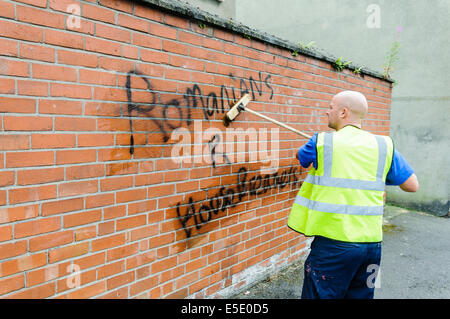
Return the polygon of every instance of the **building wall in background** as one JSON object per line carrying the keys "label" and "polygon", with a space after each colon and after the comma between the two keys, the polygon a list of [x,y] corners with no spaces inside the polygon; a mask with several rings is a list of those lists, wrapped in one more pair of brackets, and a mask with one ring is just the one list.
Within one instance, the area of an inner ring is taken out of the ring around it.
{"label": "building wall in background", "polygon": [[[235,4],[235,20],[295,43],[301,42],[307,44],[314,40],[317,50],[331,52],[334,56],[359,63],[381,73],[390,49],[397,40],[400,44],[399,59],[394,64],[394,69],[391,75],[397,82],[393,90],[391,118],[391,134],[397,148],[414,168],[420,183],[419,191],[413,194],[405,193],[395,187],[387,187],[387,202],[406,207],[422,210],[441,216],[449,213],[450,183],[448,154],[450,135],[448,124],[450,120],[450,98],[449,94],[450,80],[450,65],[446,61],[446,54],[450,49],[449,35],[450,25],[450,2],[445,0],[430,1],[386,0],[353,0],[349,1],[333,0],[320,1],[306,0],[285,0],[281,1],[263,0],[237,0]],[[188,0],[193,3],[208,2],[218,4],[215,0],[206,1]]]}
{"label": "building wall in background", "polygon": [[336,72],[328,62],[303,54],[292,55],[291,50],[218,26],[210,19],[199,21],[175,8],[160,7],[165,1],[99,1],[67,2],[40,0],[8,1],[0,0],[0,124],[0,296],[10,298],[145,298],[225,297],[304,256],[309,241],[286,227],[286,221],[294,198],[306,173],[298,164],[294,154],[307,140],[249,114],[242,114],[226,130],[221,121],[231,101],[247,92],[252,95],[252,108],[308,133],[327,129],[325,111],[332,96],[343,89],[359,90],[368,97],[370,111],[363,128],[378,134],[389,134],[391,83],[367,74],[357,75],[348,70]]}

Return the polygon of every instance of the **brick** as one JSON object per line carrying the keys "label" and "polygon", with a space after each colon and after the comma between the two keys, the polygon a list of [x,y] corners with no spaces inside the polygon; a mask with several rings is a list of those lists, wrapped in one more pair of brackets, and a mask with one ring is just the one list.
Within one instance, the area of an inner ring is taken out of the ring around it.
{"label": "brick", "polygon": [[26,283],[27,287],[35,286],[55,279],[68,274],[67,269],[69,262],[59,264],[47,266],[39,269],[33,270],[27,273],[26,279]]}
{"label": "brick", "polygon": [[132,13],[132,4],[127,2],[127,1],[107,0],[99,0],[100,4],[106,7],[108,7],[116,10],[125,12],[130,13]]}
{"label": "brick", "polygon": [[20,150],[29,149],[29,135],[25,135],[21,134],[19,135],[13,134],[11,135],[7,134],[9,135],[4,135],[0,136],[0,150]]}
{"label": "brick", "polygon": [[56,151],[56,164],[58,165],[65,164],[84,163],[91,162],[95,162],[96,160],[96,150],[92,149],[94,150],[64,150]]}
{"label": "brick", "polygon": [[20,21],[46,26],[59,29],[64,29],[64,15],[52,12],[44,11],[40,9],[30,7],[20,6],[16,6],[17,15],[17,19]]}
{"label": "brick", "polygon": [[17,2],[19,2],[39,7],[44,8],[47,6],[47,0],[17,0]]}
{"label": "brick", "polygon": [[48,83],[42,81],[24,80],[18,80],[17,83],[17,90],[18,94],[22,95],[37,96],[48,96],[49,89],[47,88],[49,87]]}
{"label": "brick", "polygon": [[129,283],[133,282],[135,279],[135,275],[134,271],[133,271],[113,277],[107,280],[107,290],[111,290]]}
{"label": "brick", "polygon": [[133,203],[128,204],[128,215],[132,215],[137,213],[153,211],[156,209],[156,200],[148,200],[150,201],[145,201],[141,202]]}
{"label": "brick", "polygon": [[103,219],[105,220],[120,217],[122,217],[126,215],[126,206],[124,205],[120,205],[122,206],[115,205],[117,206],[107,207],[109,208],[104,208],[104,214]]}
{"label": "brick", "polygon": [[58,190],[58,196],[60,197],[73,196],[82,195],[90,193],[95,193],[99,190],[98,189],[97,181],[82,181],[78,182],[72,182],[61,184],[59,185]]}
{"label": "brick", "polygon": [[[4,172],[0,172],[0,187],[2,187],[12,185],[15,183],[15,173],[11,171],[11,172],[6,171]],[[0,141],[1,143],[1,138]]]}
{"label": "brick", "polygon": [[114,135],[112,134],[100,134],[96,133],[98,134],[79,134],[78,137],[78,147],[84,147],[103,146],[110,146],[114,145]]}
{"label": "brick", "polygon": [[130,43],[131,39],[131,32],[126,30],[119,29],[115,27],[111,27],[107,25],[97,23],[96,26],[95,31],[95,35],[98,37],[109,39],[121,42]]}
{"label": "brick", "polygon": [[154,276],[140,281],[135,282],[134,284],[130,286],[130,296],[133,296],[144,291],[154,287],[158,284],[158,276]]}
{"label": "brick", "polygon": [[101,215],[101,210],[94,210],[90,211],[85,211],[68,215],[63,216],[63,222],[64,228],[68,228],[76,226],[88,224],[96,222],[101,220],[102,214]]}
{"label": "brick", "polygon": [[53,281],[52,283],[48,283],[43,285],[31,288],[8,296],[8,298],[15,299],[42,299],[47,298],[55,294],[56,292],[55,284]]}
{"label": "brick", "polygon": [[48,165],[54,165],[54,155],[52,151],[41,151],[33,152],[27,151],[29,152],[10,152],[6,154],[6,168],[21,167],[26,167]]}
{"label": "brick", "polygon": [[162,40],[153,36],[152,36],[145,34],[137,33],[133,33],[132,38],[132,44],[143,47],[156,49],[160,50],[162,47]]}
{"label": "brick", "polygon": [[123,258],[138,253],[138,243],[135,243],[128,245],[108,250],[107,255],[107,260],[108,262],[114,260]]}
{"label": "brick", "polygon": [[6,294],[20,289],[24,287],[25,285],[24,274],[20,274],[20,275],[15,276],[0,280],[0,295]]}
{"label": "brick", "polygon": [[17,241],[12,243],[8,243],[0,245],[0,259],[9,259],[9,258],[18,256],[26,253],[27,251],[27,244],[26,240],[22,240],[24,241]]}
{"label": "brick", "polygon": [[[74,274],[70,277],[65,279],[61,279],[57,281],[57,292],[59,293],[64,292],[70,289],[72,289],[76,282],[75,276],[77,276]],[[94,268],[93,270],[89,270],[82,272],[81,273],[78,278],[79,278],[79,282],[81,287],[91,283],[95,281],[96,277],[96,272]],[[76,269],[72,270],[76,272]],[[69,271],[71,270],[69,267]]]}
{"label": "brick", "polygon": [[74,236],[74,231],[62,231],[64,232],[59,232],[41,236],[32,238],[29,241],[29,251],[34,252],[55,247],[64,245],[73,242]]}
{"label": "brick", "polygon": [[53,45],[72,48],[77,49],[83,49],[84,46],[83,41],[83,36],[74,34],[72,33],[59,31],[50,29],[45,29],[45,43],[51,44]]}
{"label": "brick", "polygon": [[77,115],[81,115],[82,111],[82,103],[78,101],[58,100],[48,100],[40,99],[39,102],[39,113],[44,114],[56,114]]}
{"label": "brick", "polygon": [[29,63],[27,62],[14,60],[10,60],[5,58],[0,58],[0,75],[16,76],[23,77],[29,77],[30,75],[30,70]]}
{"label": "brick", "polygon": [[86,102],[85,105],[85,115],[107,116],[117,116],[121,115],[121,103],[110,103],[90,102],[92,103]]}
{"label": "brick", "polygon": [[64,213],[75,211],[83,209],[83,198],[72,198],[74,199],[59,200],[51,202],[47,202],[42,204],[42,216],[47,216]]}
{"label": "brick", "polygon": [[94,84],[101,85],[105,85],[112,86],[116,84],[116,75],[113,73],[105,72],[94,70],[86,70],[83,69],[79,70],[79,82],[82,83]]}
{"label": "brick", "polygon": [[116,163],[106,164],[106,175],[108,176],[115,175],[113,176],[119,175],[123,175],[134,174],[138,173],[138,163],[136,162],[132,162],[130,163]]}
{"label": "brick", "polygon": [[16,98],[2,97],[2,99],[0,105],[0,112],[23,113],[34,113],[36,110],[36,101],[33,99]]}
{"label": "brick", "polygon": [[124,230],[125,229],[134,228],[145,225],[146,223],[147,217],[144,213],[144,215],[135,216],[117,220],[116,223],[116,231]]}
{"label": "brick", "polygon": [[76,82],[78,77],[76,69],[68,67],[57,66],[41,64],[34,64],[33,62],[32,66],[33,78],[42,79],[54,80],[61,81]]}
{"label": "brick", "polygon": [[164,14],[160,11],[158,9],[152,8],[144,4],[142,5],[138,3],[135,3],[134,9],[134,13],[136,16],[143,17],[149,20],[152,20],[158,22],[163,22]]}
{"label": "brick", "polygon": [[108,221],[110,222],[106,222],[98,224],[98,230],[97,235],[99,236],[103,236],[115,232],[115,225],[114,221]]}
{"label": "brick", "polygon": [[56,198],[56,185],[47,185],[43,186],[20,188],[12,189],[8,191],[9,203],[12,204],[17,204],[21,203],[38,201]]}
{"label": "brick", "polygon": [[111,41],[90,37],[86,37],[85,42],[86,48],[84,48],[88,51],[91,51],[101,53],[118,56],[121,56],[121,45],[117,43]]}
{"label": "brick", "polygon": [[43,36],[44,32],[41,28],[23,24],[18,23],[5,20],[0,20],[0,36],[22,40],[30,41],[35,42],[43,42]]}
{"label": "brick", "polygon": [[84,3],[82,3],[82,15],[85,17],[95,20],[97,20],[113,24],[115,23],[115,18],[116,14],[115,11],[102,7],[92,5]]}
{"label": "brick", "polygon": [[145,199],[147,198],[147,189],[133,189],[135,190],[120,191],[116,192],[116,203],[120,203],[134,201]]}
{"label": "brick", "polygon": [[0,190],[0,205],[6,205],[7,201],[6,194],[6,190],[2,190],[1,192]]}
{"label": "brick", "polygon": [[[97,55],[81,52],[70,51],[59,49],[57,52],[57,60],[59,64],[66,64],[70,65],[90,67],[95,68],[98,64],[98,59]],[[84,69],[80,69],[80,71],[82,70]]]}
{"label": "brick", "polygon": [[104,176],[104,170],[105,172],[104,165],[102,164],[93,164],[91,165],[87,165],[77,166],[67,167],[66,170],[66,180],[82,179],[89,178]]}
{"label": "brick", "polygon": [[[12,225],[9,225],[5,226],[0,226],[0,242],[5,241],[12,239]],[[5,217],[7,213],[3,212],[3,210],[0,210],[0,223],[2,222],[2,218],[6,218]]]}
{"label": "brick", "polygon": [[21,238],[41,234],[54,231],[59,230],[61,226],[61,221],[59,217],[51,217],[19,223],[14,225],[14,234],[15,238]]}
{"label": "brick", "polygon": [[55,131],[95,131],[96,125],[96,119],[87,118],[71,117],[56,117],[55,120]]}
{"label": "brick", "polygon": [[107,191],[115,190],[132,187],[133,183],[133,179],[130,175],[125,177],[111,177],[103,179],[100,182],[100,188],[102,192]]}
{"label": "brick", "polygon": [[47,134],[31,134],[31,143],[32,149],[47,149],[62,148],[66,148],[75,147],[76,140],[76,136],[73,134],[58,134],[51,133]]}
{"label": "brick", "polygon": [[177,41],[175,41],[163,40],[163,50],[166,51],[173,53],[176,53],[182,55],[187,55],[188,53],[188,46],[187,46],[184,44]]}
{"label": "brick", "polygon": [[75,232],[75,240],[78,241],[86,240],[87,239],[96,237],[97,233],[97,226],[95,225],[91,225],[93,226],[88,226],[76,229]]}
{"label": "brick", "polygon": [[67,84],[57,83],[50,83],[50,95],[54,97],[66,97],[70,98],[89,99],[91,98],[91,87],[84,85]]}
{"label": "brick", "polygon": [[159,233],[159,227],[156,225],[150,225],[152,226],[147,226],[135,229],[130,232],[131,236],[131,240],[133,241],[149,237],[151,237]]}
{"label": "brick", "polygon": [[102,293],[106,291],[105,285],[105,281],[100,281],[102,282],[97,282],[89,286],[78,289],[68,294],[68,298],[71,299],[86,299]]}
{"label": "brick", "polygon": [[159,261],[153,262],[151,266],[151,273],[153,274],[172,268],[176,266],[177,261],[177,257],[175,256],[173,257],[167,258]]}
{"label": "brick", "polygon": [[23,58],[48,62],[55,62],[55,49],[46,47],[41,45],[35,45],[24,43],[20,43],[20,56]]}
{"label": "brick", "polygon": [[15,274],[21,272],[40,267],[46,264],[47,260],[47,254],[44,252],[26,256],[25,256],[10,260],[0,263],[0,277],[3,277]]}
{"label": "brick", "polygon": [[[25,206],[13,207],[0,209],[0,223],[7,223],[12,222],[29,219],[36,217],[39,213],[39,205],[27,205]],[[4,237],[5,239],[10,237],[10,233],[6,232]]]}
{"label": "brick", "polygon": [[113,193],[109,194],[102,194],[90,196],[87,196],[85,199],[86,205],[86,209],[111,205],[115,203],[115,197]]}
{"label": "brick", "polygon": [[[127,93],[126,89],[110,88],[98,87],[94,87],[94,99],[99,100],[128,102]],[[98,119],[98,122],[103,123],[113,122],[124,123],[120,125],[124,126],[126,122],[129,123],[129,120],[123,119]],[[113,128],[110,126],[108,127],[102,126],[98,129],[100,130],[109,129]]]}
{"label": "brick", "polygon": [[94,240],[91,242],[91,246],[92,252],[94,252],[114,247],[122,245],[125,243],[125,233],[120,233],[122,234],[118,234],[107,237],[101,238]]}
{"label": "brick", "polygon": [[127,45],[123,44],[125,45],[122,45],[122,55],[123,57],[135,60],[137,60],[139,55],[139,48],[133,46]]}
{"label": "brick", "polygon": [[4,116],[4,130],[7,131],[48,131],[53,129],[53,122],[51,117],[44,117],[30,116],[24,117],[8,116]]}
{"label": "brick", "polygon": [[83,242],[85,243],[81,243],[63,247],[54,249],[49,251],[49,263],[53,263],[66,259],[76,257],[82,255],[83,255],[89,252],[89,242]]}
{"label": "brick", "polygon": [[118,23],[119,25],[127,28],[136,30],[141,31],[145,33],[149,31],[148,22],[144,19],[142,19],[118,13]]}

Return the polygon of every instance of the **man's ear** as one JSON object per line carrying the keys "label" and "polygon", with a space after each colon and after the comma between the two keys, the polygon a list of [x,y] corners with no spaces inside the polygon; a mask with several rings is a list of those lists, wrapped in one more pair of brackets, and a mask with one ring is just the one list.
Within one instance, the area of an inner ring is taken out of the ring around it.
{"label": "man's ear", "polygon": [[340,118],[344,118],[348,117],[349,113],[349,112],[348,108],[344,107],[342,107],[339,111],[339,116]]}

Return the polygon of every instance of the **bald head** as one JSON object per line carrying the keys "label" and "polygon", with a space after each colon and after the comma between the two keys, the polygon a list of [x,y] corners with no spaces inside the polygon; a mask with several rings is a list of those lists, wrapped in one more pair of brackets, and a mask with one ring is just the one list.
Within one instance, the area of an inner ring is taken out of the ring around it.
{"label": "bald head", "polygon": [[342,91],[333,97],[330,103],[330,108],[327,112],[328,118],[328,127],[338,130],[346,125],[351,124],[356,126],[361,127],[361,122],[367,113],[368,107],[367,101],[363,94],[355,91]]}
{"label": "bald head", "polygon": [[338,108],[346,107],[354,118],[355,119],[363,119],[368,110],[368,106],[367,101],[364,95],[359,92],[353,91],[342,91],[334,96],[335,102]]}

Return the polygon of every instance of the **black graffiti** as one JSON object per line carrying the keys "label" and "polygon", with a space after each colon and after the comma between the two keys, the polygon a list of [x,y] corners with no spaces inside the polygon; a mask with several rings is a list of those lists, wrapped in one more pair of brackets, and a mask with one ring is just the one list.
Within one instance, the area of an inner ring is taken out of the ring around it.
{"label": "black graffiti", "polygon": [[[248,195],[253,196],[265,194],[272,189],[282,189],[288,185],[299,186],[301,167],[298,173],[297,168],[293,166],[288,169],[284,169],[281,173],[277,172],[270,174],[256,174],[248,180],[248,170],[244,167],[240,168],[237,175],[237,183],[228,187],[222,186],[214,196],[199,203],[195,203],[193,197],[189,197],[187,205],[179,202],[176,207],[177,215],[183,229],[185,230],[186,238],[191,238],[193,227],[199,231],[205,225],[221,212],[224,212],[227,208],[231,208],[241,203],[244,197]],[[188,226],[188,223],[192,218],[194,222],[194,226]],[[184,214],[181,212],[182,208],[185,210]]]}
{"label": "black graffiti", "polygon": [[[133,116],[139,117],[143,116],[151,118],[163,135],[163,141],[167,142],[170,137],[169,132],[182,126],[183,121],[189,126],[192,124],[192,110],[198,107],[202,108],[204,119],[209,120],[216,114],[223,114],[228,111],[224,104],[230,105],[231,101],[237,99],[234,86],[229,87],[221,84],[220,91],[220,96],[213,92],[205,93],[197,83],[187,89],[182,99],[173,99],[168,102],[162,103],[158,103],[157,98],[157,92],[152,90],[150,79],[143,74],[135,71],[130,71],[127,75],[126,85],[128,105],[128,115],[130,122],[130,153],[134,154],[133,121]],[[263,81],[261,72],[259,72],[259,77],[256,81],[251,75],[248,80],[249,85],[247,85],[246,80],[241,78],[239,82],[240,95],[247,93],[251,93],[254,101],[256,98],[256,92],[260,97],[264,94],[263,87],[263,83],[270,91],[269,99],[273,98],[274,91],[270,83],[271,75],[266,75]],[[147,88],[146,89],[150,94],[150,100],[146,103],[133,103],[132,89],[131,84],[131,76],[137,76],[145,82]],[[175,124],[170,122],[168,114],[171,107],[175,108],[178,113],[179,123]],[[228,75],[234,82],[236,79],[232,74]],[[155,106],[160,106],[158,115]],[[228,92],[231,88],[231,94]]]}
{"label": "black graffiti", "polygon": [[[151,111],[153,110],[156,105],[156,93],[151,90],[151,85],[149,80],[144,76],[140,72],[132,71],[127,74],[126,84],[127,94],[128,105],[127,103],[127,111],[129,119],[131,136],[130,139],[130,154],[134,153],[133,125],[132,116],[134,110],[137,116],[143,113],[149,116]],[[147,87],[147,91],[149,91],[151,96],[151,101],[147,104],[135,104],[132,102],[131,83],[131,75],[137,75],[146,83]]]}
{"label": "black graffiti", "polygon": [[208,143],[210,152],[211,160],[214,169],[216,166],[216,156],[222,155],[223,158],[227,164],[231,164],[231,162],[228,157],[225,153],[217,153],[216,155],[216,149],[217,145],[221,142],[220,136],[219,134],[215,134]]}

